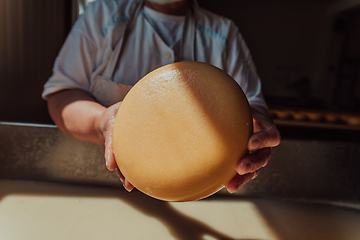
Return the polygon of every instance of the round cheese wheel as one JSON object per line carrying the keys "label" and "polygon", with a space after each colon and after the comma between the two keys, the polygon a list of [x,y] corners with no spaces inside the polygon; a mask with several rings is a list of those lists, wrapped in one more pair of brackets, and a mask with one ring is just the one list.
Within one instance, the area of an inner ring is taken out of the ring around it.
{"label": "round cheese wheel", "polygon": [[190,201],[204,198],[220,190],[236,175],[235,167],[242,156],[247,153],[247,142],[252,133],[252,116],[248,102],[241,88],[230,76],[220,69],[208,64],[197,62],[180,62],[164,66],[153,71],[141,79],[129,92],[125,97],[116,116],[113,131],[113,147],[116,161],[122,173],[133,186],[144,193],[155,198],[167,201]]}

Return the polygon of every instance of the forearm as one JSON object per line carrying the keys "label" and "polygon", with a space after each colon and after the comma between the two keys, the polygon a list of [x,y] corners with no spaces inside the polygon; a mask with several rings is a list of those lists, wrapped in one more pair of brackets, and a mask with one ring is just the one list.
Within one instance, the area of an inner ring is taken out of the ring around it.
{"label": "forearm", "polygon": [[60,130],[73,137],[80,140],[87,141],[99,144],[104,144],[104,138],[100,126],[100,120],[106,109],[106,108],[96,102],[94,98],[88,93],[82,90],[76,89],[71,89],[51,94],[48,98],[48,109],[51,117]]}

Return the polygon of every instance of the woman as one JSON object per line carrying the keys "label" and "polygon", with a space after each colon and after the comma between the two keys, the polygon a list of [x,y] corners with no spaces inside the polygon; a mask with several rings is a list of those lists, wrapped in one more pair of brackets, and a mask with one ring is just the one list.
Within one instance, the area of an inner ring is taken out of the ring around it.
{"label": "woman", "polygon": [[195,1],[183,0],[103,0],[91,3],[84,15],[79,18],[68,37],[55,63],[53,75],[44,86],[43,98],[47,100],[49,112],[53,120],[62,131],[77,139],[105,145],[106,166],[111,171],[117,169],[121,180],[125,188],[130,191],[134,188],[122,175],[116,164],[112,149],[112,129],[115,116],[123,98],[133,85],[149,72],[159,67],[170,63],[187,60],[205,62],[221,68],[234,78],[245,92],[253,112],[254,132],[248,143],[249,154],[239,160],[236,170],[238,174],[225,186],[231,194],[241,186],[258,175],[260,169],[268,163],[272,148],[280,143],[280,134],[270,119],[261,92],[261,84],[246,45],[236,26],[229,20],[200,8]]}

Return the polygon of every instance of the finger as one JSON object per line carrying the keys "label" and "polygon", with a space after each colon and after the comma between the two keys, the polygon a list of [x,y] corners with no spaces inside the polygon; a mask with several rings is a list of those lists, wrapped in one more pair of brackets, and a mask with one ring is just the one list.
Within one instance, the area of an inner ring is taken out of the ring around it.
{"label": "finger", "polygon": [[125,179],[125,178],[117,166],[116,170],[121,182],[124,183]]}
{"label": "finger", "polygon": [[129,192],[131,192],[132,191],[134,187],[133,186],[124,176],[121,172],[118,167],[116,169],[121,182],[122,182],[125,189]]}
{"label": "finger", "polygon": [[133,190],[134,186],[125,178],[124,184],[123,185],[125,189],[129,192],[131,192]]}
{"label": "finger", "polygon": [[254,172],[256,173],[250,173],[243,175],[237,175],[233,178],[231,179],[229,183],[225,186],[228,192],[231,193],[235,193],[241,186],[245,184],[258,175],[258,173]]}
{"label": "finger", "polygon": [[113,171],[117,166],[115,159],[115,156],[113,152],[113,144],[112,140],[113,132],[113,122],[111,121],[109,121],[108,127],[105,133],[105,155],[106,165],[108,169],[108,170]]}
{"label": "finger", "polygon": [[272,125],[272,126],[268,128],[255,133],[250,137],[248,144],[248,149],[251,151],[255,151],[262,148],[273,147],[277,146],[280,144],[281,138],[280,134],[275,125]]}
{"label": "finger", "polygon": [[106,134],[105,145],[105,156],[106,166],[108,170],[113,171],[117,166],[117,162],[116,164],[115,157],[113,152],[112,137],[112,132],[110,132]]}
{"label": "finger", "polygon": [[257,132],[271,127],[274,126],[274,125],[269,115],[266,115],[255,108],[252,107],[252,112],[254,132]]}
{"label": "finger", "polygon": [[261,169],[258,169],[258,170],[254,172],[254,174],[252,178],[252,180],[256,178],[259,174]]}
{"label": "finger", "polygon": [[239,162],[236,167],[236,170],[239,175],[244,175],[250,173],[255,172],[268,164],[269,161],[271,156],[271,149],[269,148],[263,148],[247,155],[243,158]]}
{"label": "finger", "polygon": [[111,171],[115,170],[117,166],[114,155],[113,150],[112,140],[113,128],[116,114],[122,102],[118,102],[107,109],[104,113],[100,124],[100,128],[102,132],[104,139],[105,151],[105,155],[106,167]]}

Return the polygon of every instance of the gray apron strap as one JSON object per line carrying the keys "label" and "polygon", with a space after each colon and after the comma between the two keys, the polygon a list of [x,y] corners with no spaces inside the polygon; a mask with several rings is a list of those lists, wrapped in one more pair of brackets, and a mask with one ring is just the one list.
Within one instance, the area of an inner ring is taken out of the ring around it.
{"label": "gray apron strap", "polygon": [[136,8],[136,10],[130,17],[125,27],[123,34],[121,38],[117,44],[107,63],[105,70],[101,76],[96,76],[94,83],[91,90],[92,95],[94,96],[99,103],[106,107],[108,107],[120,101],[122,101],[127,94],[130,90],[132,86],[123,84],[118,84],[113,81],[114,74],[119,56],[121,54],[122,48],[127,37],[128,32],[136,21],[138,15],[142,8],[143,2],[141,1]]}
{"label": "gray apron strap", "polygon": [[117,44],[108,62],[104,72],[103,76],[111,80],[112,80],[114,75],[119,57],[124,44],[124,41],[126,41],[127,35],[132,26],[135,24],[137,17],[141,10],[143,5],[143,1],[141,1],[136,8],[135,12],[131,15],[126,25],[123,35]]}
{"label": "gray apron strap", "polygon": [[195,35],[196,27],[195,16],[195,11],[196,5],[194,5],[188,10],[184,27],[184,29],[187,29],[187,31],[183,31],[182,41],[181,46],[180,54],[182,54],[181,58],[185,61],[196,61],[195,52]]}

